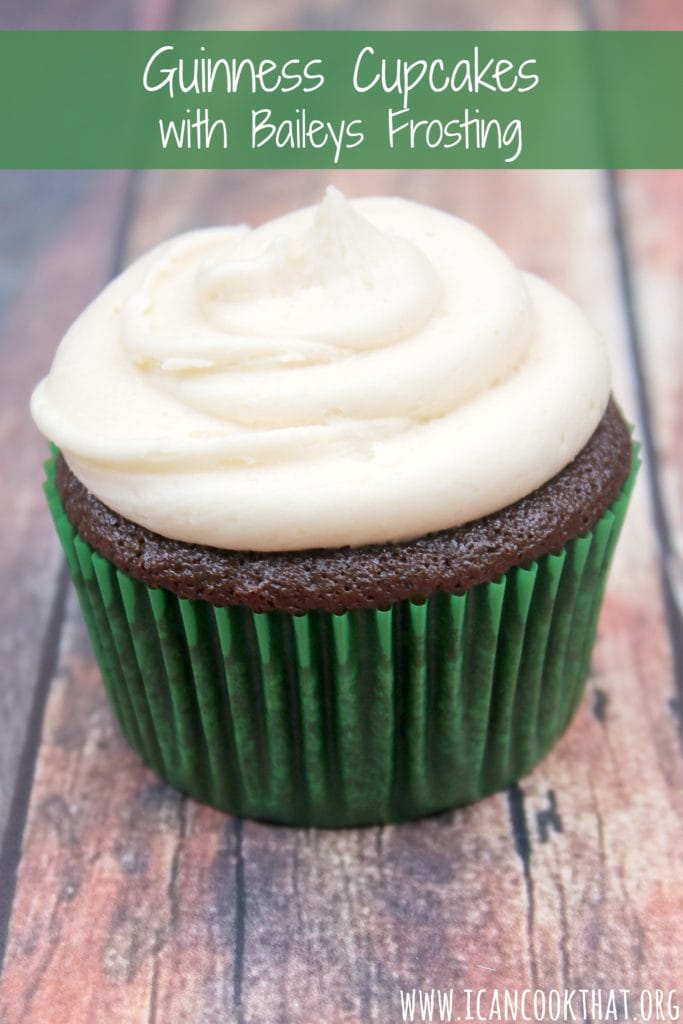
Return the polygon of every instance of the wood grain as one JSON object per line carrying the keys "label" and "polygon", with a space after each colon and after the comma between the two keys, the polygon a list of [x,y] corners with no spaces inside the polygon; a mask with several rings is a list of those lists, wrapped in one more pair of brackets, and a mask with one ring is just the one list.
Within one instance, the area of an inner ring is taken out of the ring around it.
{"label": "wood grain", "polygon": [[[673,674],[670,706],[678,721],[680,745],[683,749],[683,410],[683,343],[681,328],[683,313],[683,170],[657,171],[628,170],[609,173],[611,215],[617,236],[622,296],[640,409],[643,416],[644,442],[650,486],[652,521],[657,535],[664,607],[671,643]],[[629,5],[603,4],[598,13],[598,24],[603,28],[629,30],[637,26],[637,12]],[[683,12],[675,0],[660,0],[653,15],[656,27],[676,29],[683,27]]]}
{"label": "wood grain", "polygon": [[[0,619],[4,625],[0,640],[0,837],[4,836],[23,750],[34,745],[30,719],[32,707],[42,708],[41,692],[50,671],[62,609],[65,578],[60,572],[63,561],[41,492],[42,464],[47,447],[26,414],[31,390],[48,365],[58,342],[68,325],[112,274],[128,172],[88,175],[76,172],[4,172],[0,172],[0,220],[3,226],[0,286],[0,309],[3,350],[11,356],[4,359],[0,385],[0,474],[3,502],[3,542],[0,548],[0,578],[5,584],[0,593]],[[1,29],[48,28],[52,13],[44,2],[0,11]],[[61,28],[76,27],[68,18],[78,19],[91,4],[73,3]],[[102,27],[102,10],[94,13],[95,27]],[[7,881],[0,877],[0,906]],[[16,800],[19,815],[23,796],[20,792]],[[131,26],[124,12],[121,27]]]}
{"label": "wood grain", "polygon": [[676,690],[671,696],[672,706],[678,718],[680,741],[683,748],[683,384],[681,370],[683,362],[683,339],[680,332],[683,319],[683,251],[680,240],[683,235],[683,171],[674,171],[657,175],[641,171],[627,171],[615,176],[624,223],[624,243],[630,255],[630,263],[627,267],[632,295],[632,316],[641,358],[642,401],[647,405],[651,429],[649,440],[653,491],[653,516],[659,537],[663,584],[675,664]]}
{"label": "wood grain", "polygon": [[[47,447],[26,413],[32,388],[45,371],[62,333],[90,298],[102,287],[112,272],[113,248],[117,237],[127,173],[104,173],[96,179],[76,172],[46,175],[3,172],[0,182],[0,215],[6,245],[2,326],[5,354],[0,382],[0,475],[3,497],[3,540],[0,550],[0,618],[3,622],[0,658],[0,837],[4,830],[33,697],[40,680],[41,650],[40,637],[45,633],[57,589],[62,558],[41,491],[42,467]],[[103,244],[93,246],[93,239],[103,239]]]}
{"label": "wood grain", "polygon": [[[673,871],[682,835],[676,800],[682,781],[671,707],[671,664],[645,486],[637,492],[605,608],[589,695],[565,738],[522,786],[466,810],[414,825],[336,833],[311,833],[236,822],[184,801],[155,782],[123,744],[112,726],[74,607],[70,608],[58,679],[49,702],[13,916],[3,992],[7,1021],[41,1021],[51,1006],[68,1007],[73,1022],[139,1019],[220,1021],[382,1021],[397,1013],[398,988],[426,987],[518,987],[674,986],[683,907]],[[635,402],[603,176],[597,172],[459,174],[424,173],[375,174],[368,188],[394,191],[462,212],[493,234],[520,263],[545,273],[579,299],[610,338],[620,397],[632,416]],[[168,233],[207,219],[266,218],[319,192],[325,174],[183,175],[183,205],[177,201],[178,176],[149,175],[140,188],[131,244],[135,252]],[[67,970],[76,957],[94,982],[86,991]],[[339,172],[331,177],[352,194],[369,181]]]}
{"label": "wood grain", "polygon": [[213,0],[197,0],[179,11],[182,29],[281,30],[343,29],[354,30],[386,29],[397,30],[529,30],[540,29],[557,30],[583,27],[583,13],[579,5],[563,0],[551,0],[543,4],[538,0],[519,0],[511,5],[497,0],[423,0],[418,5],[410,0],[377,0],[371,6],[359,0],[324,0],[317,2],[306,0],[275,5],[266,4],[222,5]]}
{"label": "wood grain", "polygon": [[[0,255],[0,324],[3,364],[0,376],[0,479],[2,490],[2,543],[0,547],[0,620],[3,626],[0,636],[0,961],[32,774],[47,687],[54,670],[66,592],[64,564],[41,492],[42,466],[48,449],[27,415],[31,390],[46,371],[62,334],[87,303],[120,267],[133,175],[129,172],[0,172],[0,221],[2,225],[2,251]],[[0,9],[0,29],[53,29],[57,17],[60,28],[148,28],[169,22],[169,0],[148,0],[111,9],[79,0],[60,5],[40,0],[30,4]]]}
{"label": "wood grain", "polygon": [[677,0],[649,0],[645,2],[639,0],[590,0],[587,11],[596,28],[628,31],[643,30],[680,31],[683,27],[683,11]]}
{"label": "wood grain", "polygon": [[[586,697],[567,733],[543,763],[517,787],[461,811],[398,827],[330,832],[302,831],[237,821],[186,800],[156,780],[125,744],[112,721],[73,595],[69,594],[31,792],[0,992],[1,1024],[128,1024],[132,1022],[226,1024],[358,1024],[399,1021],[401,988],[676,988],[683,945],[683,882],[681,871],[683,783],[667,581],[678,579],[674,560],[662,575],[662,533],[651,501],[658,488],[672,550],[680,541],[682,363],[679,348],[680,174],[631,172],[613,177],[601,172],[262,172],[154,172],[139,176],[125,250],[127,259],[172,233],[210,222],[260,221],[315,199],[330,180],[350,194],[393,192],[460,213],[486,230],[522,265],[545,275],[578,300],[607,338],[615,371],[615,391],[657,459],[640,478],[611,577]],[[54,579],[55,548],[39,501],[35,455],[17,455],[30,435],[20,398],[47,363],[53,340],[29,299],[41,295],[40,309],[68,311],[105,270],[94,258],[114,231],[121,208],[101,209],[105,178],[85,188],[96,214],[75,202],[53,233],[44,234],[20,273],[26,293],[7,347],[12,384],[2,396],[16,395],[13,442],[2,446],[18,497],[12,510],[14,561],[0,564],[0,576],[27,588]],[[370,14],[356,3],[348,15],[336,4],[223,9],[205,0],[184,13],[184,27],[326,27],[340,21],[387,27],[493,27],[578,27],[586,12],[565,2],[515,4],[515,11],[488,3],[410,5],[381,3]],[[23,678],[31,671],[18,660],[32,645],[20,634],[8,661]],[[22,325],[33,323],[29,353],[10,343]],[[630,3],[625,18],[645,21],[645,5]],[[594,5],[599,17],[614,15],[607,3]],[[60,278],[61,265],[74,267],[74,278]],[[649,401],[644,404],[639,353]]]}

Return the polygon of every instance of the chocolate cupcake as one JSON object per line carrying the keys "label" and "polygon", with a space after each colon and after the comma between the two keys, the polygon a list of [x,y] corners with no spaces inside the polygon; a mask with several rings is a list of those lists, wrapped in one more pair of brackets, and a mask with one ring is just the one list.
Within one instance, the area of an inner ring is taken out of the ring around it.
{"label": "chocolate cupcake", "polygon": [[627,426],[611,396],[605,347],[575,306],[545,282],[518,271],[478,230],[442,212],[392,197],[346,201],[331,189],[318,208],[300,211],[257,228],[220,228],[190,233],[164,244],[133,264],[98,297],[69,330],[31,405],[38,426],[55,445],[45,486],[108,692],[124,733],[149,764],[176,787],[232,813],[294,824],[338,826],[404,820],[465,803],[501,788],[528,771],[563,731],[582,693],[605,579],[637,465]]}

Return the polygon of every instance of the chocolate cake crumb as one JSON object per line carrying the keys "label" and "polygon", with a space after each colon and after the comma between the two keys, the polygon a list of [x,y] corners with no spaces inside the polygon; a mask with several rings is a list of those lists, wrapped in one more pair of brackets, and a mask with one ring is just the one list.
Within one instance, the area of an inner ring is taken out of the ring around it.
{"label": "chocolate cake crumb", "polygon": [[478,584],[496,579],[515,566],[524,566],[545,554],[558,551],[570,540],[587,532],[617,497],[631,465],[630,431],[612,398],[593,436],[573,461],[546,484],[502,510],[462,526],[433,533],[411,541],[344,548],[265,553],[228,550],[177,541],[160,536],[120,516],[92,495],[71,471],[62,455],[58,455],[56,482],[68,519],[83,539],[126,574],[153,587],[162,587],[183,598],[202,599],[216,606],[244,605],[257,612],[277,610],[296,615],[315,610],[337,613],[362,608],[382,608],[402,599],[423,600],[435,591],[459,594]]}

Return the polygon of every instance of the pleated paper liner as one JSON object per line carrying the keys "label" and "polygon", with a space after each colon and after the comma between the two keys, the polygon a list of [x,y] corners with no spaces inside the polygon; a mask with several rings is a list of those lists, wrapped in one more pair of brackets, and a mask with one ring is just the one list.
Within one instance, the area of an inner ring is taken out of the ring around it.
{"label": "pleated paper liner", "polygon": [[123,732],[145,761],[169,783],[202,801],[238,815],[294,825],[347,826],[406,820],[467,803],[503,788],[529,771],[564,730],[582,695],[605,581],[638,467],[637,449],[634,445],[631,472],[617,500],[587,534],[567,544],[563,550],[458,596],[436,593],[423,603],[401,601],[386,610],[351,611],[341,615],[315,611],[298,617],[279,612],[254,613],[244,607],[217,607],[147,586],[121,573],[79,537],[67,519],[54,484],[54,457],[47,464],[46,493],[109,696]]}

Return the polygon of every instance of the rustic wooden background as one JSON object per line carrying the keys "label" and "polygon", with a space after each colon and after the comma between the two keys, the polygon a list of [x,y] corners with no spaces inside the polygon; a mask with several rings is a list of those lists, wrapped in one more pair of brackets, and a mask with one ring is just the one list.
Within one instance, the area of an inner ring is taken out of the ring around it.
{"label": "rustic wooden background", "polygon": [[[297,172],[5,172],[0,175],[0,484],[2,488],[0,564],[0,963],[1,1024],[227,1024],[326,1024],[400,1021],[400,988],[675,988],[683,960],[683,662],[681,545],[683,528],[683,387],[682,300],[683,174],[678,172]],[[112,720],[42,496],[40,464],[46,449],[27,415],[28,397],[70,321],[118,268],[140,251],[173,233],[206,223],[262,220],[317,198],[329,180],[352,194],[394,192],[458,212],[485,228],[521,264],[547,276],[580,301],[610,341],[618,395],[644,445],[645,463],[610,582],[586,697],[569,731],[542,765],[516,787],[464,810],[405,826],[337,832],[300,831],[233,820],[181,797],[157,781],[126,746]],[[529,0],[508,4],[470,0],[376,3],[299,0],[229,4],[206,0],[184,5],[158,0],[105,5],[84,0],[4,1],[0,13],[3,28],[370,28],[683,28],[681,4],[662,0]]]}

